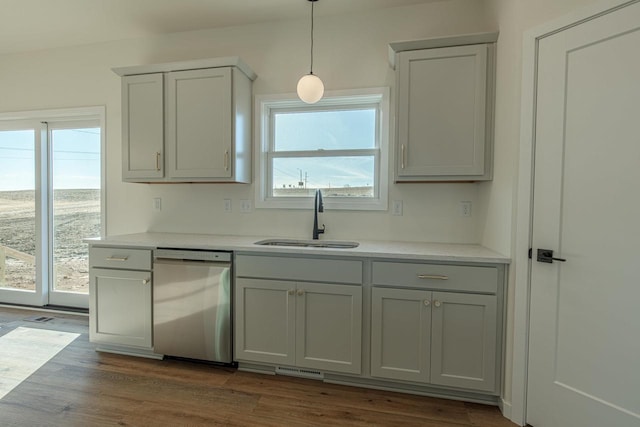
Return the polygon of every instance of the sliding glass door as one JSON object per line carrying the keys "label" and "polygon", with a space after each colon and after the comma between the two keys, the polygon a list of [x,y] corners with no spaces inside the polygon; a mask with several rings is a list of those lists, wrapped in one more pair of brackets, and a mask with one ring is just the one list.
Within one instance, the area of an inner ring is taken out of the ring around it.
{"label": "sliding glass door", "polygon": [[0,132],[0,301],[38,306],[42,298],[42,291],[37,284],[42,281],[37,263],[37,249],[40,245],[38,237],[42,230],[38,213],[41,206],[36,182],[38,177],[37,168],[40,152],[39,124],[31,122],[5,124]]}
{"label": "sliding glass door", "polygon": [[100,128],[90,123],[65,122],[63,123],[49,123],[50,182],[49,203],[50,232],[49,236],[51,259],[49,303],[53,305],[68,306],[83,306],[87,300],[89,279],[88,250],[83,238],[101,235],[101,147]]}
{"label": "sliding glass door", "polygon": [[104,235],[102,183],[103,118],[80,114],[80,117],[55,115],[36,121],[0,121],[0,302],[38,306],[88,307],[88,285],[89,281],[88,250],[83,238]]}

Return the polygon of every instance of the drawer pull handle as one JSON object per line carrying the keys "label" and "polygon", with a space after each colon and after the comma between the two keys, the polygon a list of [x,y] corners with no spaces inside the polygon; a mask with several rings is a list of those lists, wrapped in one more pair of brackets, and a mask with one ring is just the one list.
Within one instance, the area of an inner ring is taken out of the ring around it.
{"label": "drawer pull handle", "polygon": [[128,260],[128,258],[127,256],[123,257],[111,256],[105,259],[108,261],[111,261],[124,262]]}
{"label": "drawer pull handle", "polygon": [[304,290],[298,290],[297,293],[298,296],[300,296],[304,295]]}
{"label": "drawer pull handle", "polygon": [[159,171],[161,170],[160,165],[160,158],[161,154],[160,152],[156,152],[156,170]]}
{"label": "drawer pull handle", "polygon": [[150,283],[150,278],[148,278],[141,281],[143,282],[141,283],[145,284],[145,285]]}
{"label": "drawer pull handle", "polygon": [[424,299],[424,304],[425,306],[429,306],[430,304],[430,302],[427,298],[425,301]]}
{"label": "drawer pull handle", "polygon": [[421,279],[429,279],[444,280],[448,280],[448,276],[444,275],[432,275],[422,274],[418,274],[418,278]]}
{"label": "drawer pull handle", "polygon": [[437,300],[435,300],[434,303],[435,307],[439,307],[441,306],[441,302]]}
{"label": "drawer pull handle", "polygon": [[288,291],[288,295],[292,295],[291,296],[295,295],[295,291],[296,290],[292,289]]}
{"label": "drawer pull handle", "polygon": [[401,169],[405,169],[405,145],[403,144],[401,144]]}
{"label": "drawer pull handle", "polygon": [[224,167],[225,171],[228,171],[229,169],[229,150],[225,150],[224,157]]}

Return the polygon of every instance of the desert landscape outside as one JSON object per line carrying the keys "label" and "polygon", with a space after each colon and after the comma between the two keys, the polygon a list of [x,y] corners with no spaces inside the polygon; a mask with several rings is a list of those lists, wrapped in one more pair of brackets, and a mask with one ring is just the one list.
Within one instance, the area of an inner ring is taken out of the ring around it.
{"label": "desert landscape outside", "polygon": [[[100,235],[100,189],[61,189],[53,192],[53,204],[54,248],[53,253],[55,281],[55,289],[59,291],[88,293],[89,278],[88,257],[88,249],[83,238]],[[30,290],[35,290],[35,258],[36,252],[35,207],[35,192],[31,189],[17,191],[0,191],[0,287]]]}

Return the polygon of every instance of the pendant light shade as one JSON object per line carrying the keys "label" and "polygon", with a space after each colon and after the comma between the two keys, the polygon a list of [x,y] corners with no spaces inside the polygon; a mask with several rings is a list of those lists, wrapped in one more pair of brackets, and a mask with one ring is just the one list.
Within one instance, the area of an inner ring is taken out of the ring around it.
{"label": "pendant light shade", "polygon": [[313,104],[319,101],[323,97],[324,89],[324,84],[320,78],[313,74],[307,74],[302,77],[298,82],[297,87],[297,93],[300,99],[304,102],[308,104]]}
{"label": "pendant light shade", "polygon": [[304,76],[298,81],[297,88],[297,94],[302,101],[308,104],[313,104],[319,101],[322,97],[324,93],[324,85],[321,79],[313,73],[313,46],[314,42],[313,38],[314,28],[314,3],[319,0],[308,0],[311,4],[311,44],[310,55],[311,59],[310,64],[310,73]]}

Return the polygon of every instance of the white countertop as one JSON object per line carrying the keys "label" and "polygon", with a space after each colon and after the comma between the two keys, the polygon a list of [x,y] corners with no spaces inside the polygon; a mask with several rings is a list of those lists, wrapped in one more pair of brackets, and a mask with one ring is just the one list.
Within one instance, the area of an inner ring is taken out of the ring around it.
{"label": "white countertop", "polygon": [[[355,240],[360,243],[358,247],[345,249],[302,247],[270,246],[255,245],[255,242],[270,238],[263,236],[243,236],[147,232],[143,233],[111,236],[104,238],[89,238],[84,241],[92,245],[109,246],[125,246],[135,248],[172,248],[217,250],[282,254],[317,255],[369,258],[404,259],[427,261],[505,264],[510,264],[510,258],[479,245],[471,244],[456,244],[363,240]],[[280,236],[271,238],[284,238]]]}

